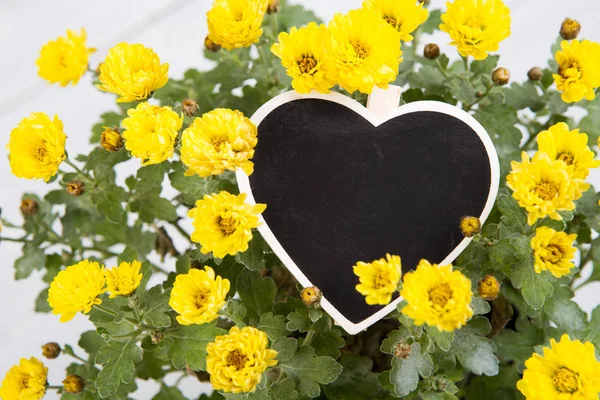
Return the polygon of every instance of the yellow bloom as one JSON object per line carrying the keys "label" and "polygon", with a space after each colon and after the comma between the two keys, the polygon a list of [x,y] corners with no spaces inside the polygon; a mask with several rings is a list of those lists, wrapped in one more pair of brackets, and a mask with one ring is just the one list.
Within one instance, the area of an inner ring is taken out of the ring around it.
{"label": "yellow bloom", "polygon": [[193,220],[194,231],[191,236],[192,241],[202,244],[201,251],[206,254],[212,251],[215,257],[224,258],[227,254],[234,255],[239,252],[245,252],[248,248],[248,242],[253,238],[252,229],[257,227],[260,223],[259,216],[266,208],[265,204],[250,205],[245,203],[246,194],[234,195],[223,191],[218,194],[205,195],[203,199],[196,202],[196,208],[191,209],[188,214]]}
{"label": "yellow bloom", "polygon": [[534,269],[536,273],[540,273],[545,270],[549,270],[551,274],[558,278],[568,274],[573,267],[574,269],[573,259],[576,253],[576,249],[573,244],[577,237],[576,233],[568,235],[564,232],[559,232],[547,227],[541,227],[536,229],[536,233],[531,240],[531,246],[533,250],[534,258]]}
{"label": "yellow bloom", "polygon": [[472,296],[470,280],[459,271],[453,270],[452,265],[439,266],[435,264],[431,264],[425,260],[421,260],[416,270],[408,273],[404,277],[404,284],[400,294],[408,303],[401,312],[413,320],[417,326],[425,323],[430,326],[435,326],[440,330],[449,332],[459,328],[467,323],[467,322],[474,313],[470,306]]}
{"label": "yellow bloom", "polygon": [[595,97],[595,88],[600,87],[600,44],[586,40],[580,42],[578,39],[571,41],[563,41],[561,44],[561,49],[554,55],[559,67],[558,73],[553,75],[554,81],[558,90],[563,92],[561,97],[563,101],[569,103],[581,101],[584,98],[592,101]]}
{"label": "yellow bloom", "polygon": [[107,151],[112,152],[116,152],[120,150],[123,146],[123,141],[120,133],[117,127],[103,127],[104,129],[102,133],[101,132],[100,145]]}
{"label": "yellow bloom", "polygon": [[551,160],[561,160],[567,165],[567,169],[572,178],[576,181],[579,192],[587,191],[590,186],[585,180],[588,177],[590,168],[597,168],[600,164],[600,160],[595,160],[595,154],[588,146],[588,136],[584,133],[579,133],[579,129],[569,130],[567,123],[561,122],[554,125],[547,130],[542,132],[537,136],[537,140],[539,151],[547,154]]}
{"label": "yellow bloom", "polygon": [[478,282],[478,293],[480,296],[482,298],[489,301],[496,299],[501,289],[501,285],[497,278],[492,275],[487,275]]}
{"label": "yellow bloom", "polygon": [[512,170],[507,177],[507,186],[513,190],[513,196],[528,213],[528,224],[532,225],[540,218],[549,217],[556,220],[562,220],[559,211],[572,210],[576,207],[572,200],[577,200],[577,184],[570,177],[565,163],[559,160],[552,161],[547,154],[538,151],[531,161],[528,155],[523,151],[521,163],[515,161],[511,162]]}
{"label": "yellow bloom", "polygon": [[111,48],[106,58],[100,67],[99,79],[102,84],[96,85],[100,90],[120,95],[116,102],[128,102],[145,100],[152,95],[154,91],[162,87],[167,83],[169,64],[161,64],[159,56],[152,50],[140,44],[130,44],[122,42]]}
{"label": "yellow bloom", "polygon": [[522,379],[517,382],[517,387],[527,400],[597,400],[600,392],[600,362],[596,361],[594,344],[587,342],[583,343],[578,340],[571,341],[568,334],[564,334],[558,343],[554,339],[550,340],[550,348],[544,346],[543,355],[535,354],[525,362],[525,369]]}
{"label": "yellow bloom", "polygon": [[370,305],[378,304],[383,305],[389,304],[393,294],[398,290],[398,286],[402,274],[400,257],[394,255],[386,254],[386,258],[382,258],[369,263],[359,261],[353,268],[354,274],[359,277],[360,283],[355,287],[357,291],[365,297],[365,301]]}
{"label": "yellow bloom", "polygon": [[429,14],[427,10],[423,8],[423,3],[415,0],[366,0],[362,3],[364,8],[374,10],[389,24],[401,34],[400,39],[405,42],[412,41],[413,37],[411,33],[415,31],[419,26],[427,20]]}
{"label": "yellow bloom", "polygon": [[493,52],[498,50],[500,42],[507,38],[510,34],[511,17],[509,8],[500,0],[456,0],[452,3],[447,3],[447,11],[441,16],[442,22],[439,29],[448,33],[452,40],[451,44],[457,47],[459,54],[464,57],[472,56],[477,60],[483,60],[488,56],[488,52]]}
{"label": "yellow bloom", "polygon": [[327,77],[331,68],[331,63],[323,44],[327,36],[327,28],[323,25],[318,26],[315,22],[311,22],[305,27],[299,29],[292,27],[289,34],[284,32],[280,33],[278,37],[279,42],[272,45],[271,50],[276,56],[280,58],[287,73],[292,79],[292,86],[298,93],[309,93],[312,89],[322,93],[329,93],[329,89],[336,84]]}
{"label": "yellow bloom", "polygon": [[59,272],[54,279],[49,288],[48,303],[53,310],[53,314],[61,315],[60,322],[67,322],[73,318],[77,312],[81,312],[85,314],[89,313],[93,305],[102,303],[98,296],[106,291],[105,284],[104,267],[100,267],[98,263],[84,260]]}
{"label": "yellow bloom", "polygon": [[65,159],[65,148],[66,136],[63,130],[63,125],[56,114],[52,121],[46,113],[36,112],[21,120],[17,126],[11,132],[9,142],[7,146],[12,172],[17,177],[29,179],[43,179],[47,181],[57,173],[59,164]]}
{"label": "yellow bloom", "polygon": [[181,140],[181,160],[188,168],[185,175],[189,176],[196,174],[202,177],[221,174],[226,170],[234,171],[238,166],[249,176],[253,171],[253,164],[250,160],[254,154],[254,149],[257,143],[257,127],[239,111],[219,108],[205,114],[200,118],[195,118],[190,127],[183,132]]}
{"label": "yellow bloom", "polygon": [[146,101],[137,105],[135,109],[127,110],[128,117],[123,120],[122,124],[125,129],[122,136],[126,141],[125,145],[126,149],[130,151],[133,156],[139,158],[143,165],[157,164],[166,160],[173,154],[178,132],[181,127],[183,122],[182,118],[168,106],[162,107],[151,105]]}
{"label": "yellow bloom", "polygon": [[134,293],[134,292],[140,284],[143,276],[140,272],[142,264],[139,261],[135,260],[130,263],[126,262],[122,262],[119,266],[105,271],[105,274],[108,292],[110,292],[110,298],[114,298],[118,296],[128,296]]}
{"label": "yellow bloom", "polygon": [[216,276],[214,270],[210,267],[206,266],[204,270],[192,269],[186,274],[182,274],[178,275],[172,288],[169,304],[179,315],[176,318],[181,325],[199,324],[210,322],[217,318],[220,310],[225,304],[227,295],[230,289],[230,281],[219,276]]}
{"label": "yellow bloom", "polygon": [[43,46],[40,52],[40,56],[35,63],[39,67],[38,74],[39,76],[51,83],[58,83],[64,87],[70,83],[74,86],[84,74],[88,67],[88,56],[96,51],[95,49],[86,47],[86,31],[82,28],[79,35],[75,32],[71,30],[67,30],[67,37],[62,36],[53,41],[49,42]]}
{"label": "yellow bloom", "polygon": [[237,48],[248,47],[259,40],[262,35],[263,31],[261,27],[269,2],[268,0],[215,0],[211,9],[207,14],[208,29],[209,33],[208,38],[225,49],[232,50]]}
{"label": "yellow bloom", "polygon": [[40,399],[44,396],[46,389],[46,384],[48,368],[44,366],[45,365],[33,356],[29,360],[24,358],[20,359],[20,364],[12,367],[7,373],[0,387],[0,398],[7,400],[15,400],[19,399],[26,400],[36,400]]}
{"label": "yellow bloom", "polygon": [[266,369],[277,364],[277,351],[268,348],[267,334],[253,327],[244,327],[240,329],[234,325],[227,335],[217,336],[214,342],[208,344],[206,349],[208,354],[207,359],[207,371],[210,375],[210,379],[213,389],[230,393],[253,392],[262,379],[262,375]]}
{"label": "yellow bloom", "polygon": [[402,53],[400,49],[400,33],[380,18],[374,11],[362,9],[350,11],[347,15],[336,14],[328,26],[329,37],[327,49],[332,62],[332,66],[328,78],[337,83],[343,88],[351,93],[357,90],[363,93],[370,94],[374,86],[386,89],[389,83],[395,80],[397,75]]}

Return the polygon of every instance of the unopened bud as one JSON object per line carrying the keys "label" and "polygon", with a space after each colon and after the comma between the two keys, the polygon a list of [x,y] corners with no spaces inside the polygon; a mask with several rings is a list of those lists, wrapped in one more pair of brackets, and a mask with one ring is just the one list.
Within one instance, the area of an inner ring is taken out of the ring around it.
{"label": "unopened bud", "polygon": [[187,99],[183,100],[182,105],[182,110],[185,116],[191,117],[194,116],[197,112],[199,108],[198,104],[195,100],[187,98]]}
{"label": "unopened bud", "polygon": [[508,69],[501,67],[496,69],[495,69],[492,74],[492,81],[493,81],[495,85],[500,86],[505,85],[509,82],[510,78],[510,73]]}
{"label": "unopened bud", "polygon": [[481,232],[481,223],[479,218],[471,216],[463,216],[460,221],[459,226],[462,233],[465,237],[469,238],[475,236]]}
{"label": "unopened bud", "polygon": [[63,382],[64,389],[66,393],[76,394],[81,393],[84,389],[85,385],[85,381],[80,376],[73,374],[67,376]]}
{"label": "unopened bud", "polygon": [[394,356],[400,359],[406,359],[410,356],[411,352],[411,345],[408,344],[404,342],[400,342],[395,345],[394,350]]}
{"label": "unopened bud", "polygon": [[478,293],[480,297],[486,300],[492,300],[496,299],[500,291],[500,284],[496,277],[492,275],[487,275],[478,282]]}
{"label": "unopened bud", "polygon": [[542,79],[543,75],[543,71],[541,68],[537,67],[534,67],[530,69],[527,74],[528,78],[532,81],[538,81]]}
{"label": "unopened bud", "polygon": [[477,98],[483,98],[484,96],[484,92],[480,91],[477,91],[475,95],[476,95]]}
{"label": "unopened bud", "polygon": [[280,9],[280,0],[269,0],[269,4],[267,10],[267,14],[272,14],[277,13]]}
{"label": "unopened bud", "polygon": [[216,43],[212,40],[211,40],[209,36],[206,36],[204,43],[205,49],[211,52],[218,52],[221,48],[221,46]]}
{"label": "unopened bud", "polygon": [[83,181],[75,179],[76,180],[71,181],[67,184],[66,189],[67,193],[68,193],[73,196],[78,196],[82,195],[85,191],[85,185]]}
{"label": "unopened bud", "polygon": [[447,385],[447,380],[441,377],[436,377],[433,382],[433,386],[434,390],[441,392],[444,391]]}
{"label": "unopened bud", "polygon": [[150,333],[151,341],[154,345],[161,343],[164,339],[165,335],[164,332],[158,331],[154,331]]}
{"label": "unopened bud", "polygon": [[42,346],[42,354],[45,358],[49,359],[53,359],[57,358],[60,354],[61,352],[61,348],[57,343],[51,342]]}
{"label": "unopened bud", "polygon": [[321,291],[315,286],[309,287],[303,289],[300,294],[301,299],[306,306],[314,308],[319,307],[322,295]]}
{"label": "unopened bud", "polygon": [[104,149],[110,152],[116,152],[120,150],[123,146],[123,140],[119,131],[117,127],[108,128],[110,127],[104,127],[104,131],[101,133],[100,144]]}
{"label": "unopened bud", "polygon": [[432,43],[425,45],[424,52],[424,57],[430,60],[434,60],[438,58],[440,55],[440,49],[438,45],[433,43]]}
{"label": "unopened bud", "polygon": [[560,33],[559,31],[561,37],[566,40],[572,40],[576,38],[580,32],[581,26],[579,22],[570,18],[566,18],[563,22],[561,26]]}
{"label": "unopened bud", "polygon": [[31,216],[36,214],[39,209],[39,207],[37,201],[33,199],[25,198],[27,199],[23,199],[20,206],[20,210],[23,215],[27,216]]}

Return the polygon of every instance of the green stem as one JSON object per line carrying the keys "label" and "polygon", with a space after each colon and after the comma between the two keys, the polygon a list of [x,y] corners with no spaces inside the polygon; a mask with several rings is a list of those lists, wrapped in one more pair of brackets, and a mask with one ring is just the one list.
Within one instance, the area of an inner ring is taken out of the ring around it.
{"label": "green stem", "polygon": [[468,75],[470,71],[469,67],[469,63],[468,56],[466,57],[461,57],[463,58],[465,73],[468,80]]}
{"label": "green stem", "polygon": [[63,349],[62,353],[70,356],[85,363],[89,363],[87,362],[89,361],[73,353],[71,353],[65,352]]}
{"label": "green stem", "polygon": [[482,100],[489,94],[492,89],[494,85],[490,85],[482,95],[482,96],[476,99],[472,104],[468,105],[465,107],[465,111],[470,111],[474,105],[478,104],[481,100]]}
{"label": "green stem", "polygon": [[112,252],[108,250],[100,248],[94,246],[92,247],[85,247],[80,249],[83,251],[94,251],[99,252],[103,254],[108,257],[118,257],[118,254]]}
{"label": "green stem", "polygon": [[152,263],[152,268],[153,272],[164,273],[162,274],[168,275],[169,273],[169,271],[167,271],[153,264]]}
{"label": "green stem", "polygon": [[177,220],[169,222],[175,227],[175,228],[182,236],[190,241],[190,243],[194,244],[194,243],[191,239],[191,237],[189,233],[188,233],[179,225],[178,220]]}
{"label": "green stem", "polygon": [[176,381],[174,385],[176,388],[182,380],[188,376],[186,372],[183,372],[183,373]]}
{"label": "green stem", "polygon": [[49,385],[45,388],[49,389],[62,390],[63,388],[63,386]]}
{"label": "green stem", "polygon": [[93,181],[93,179],[89,174],[85,172],[75,165],[72,161],[67,158],[65,158],[64,162],[68,165],[72,167],[77,173],[87,178],[91,181]]}
{"label": "green stem", "polygon": [[143,329],[138,329],[136,330],[126,334],[120,335],[111,335],[111,339],[116,339],[129,338],[133,337],[134,338],[138,336],[139,334],[143,332]]}
{"label": "green stem", "polygon": [[435,61],[436,65],[437,66],[439,70],[446,79],[446,80],[450,81],[450,79],[446,72],[443,68],[439,60],[440,59],[436,59]]}
{"label": "green stem", "polygon": [[[96,304],[93,307],[101,311],[111,315],[113,316],[117,316],[117,314],[111,310],[108,309],[100,305]],[[124,319],[132,324],[137,325],[139,324],[139,322],[127,317],[124,317]]]}
{"label": "green stem", "polygon": [[25,237],[21,238],[20,238],[1,237],[0,236],[0,241],[17,242],[19,242],[26,243],[27,241]]}
{"label": "green stem", "polygon": [[308,331],[306,336],[302,343],[302,346],[305,346],[310,345],[315,336],[315,332],[311,326],[310,330]]}

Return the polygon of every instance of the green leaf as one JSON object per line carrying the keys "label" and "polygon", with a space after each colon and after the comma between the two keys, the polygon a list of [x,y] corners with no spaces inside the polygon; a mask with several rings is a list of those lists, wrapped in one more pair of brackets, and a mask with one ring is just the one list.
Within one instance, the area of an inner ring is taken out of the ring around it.
{"label": "green leaf", "polygon": [[152,400],[188,400],[181,392],[178,388],[174,387],[168,387],[163,384],[159,393],[152,398]]}
{"label": "green leaf", "polygon": [[45,313],[49,313],[53,310],[52,309],[48,303],[47,298],[48,300],[48,287],[40,292],[35,301],[35,310],[36,312]]}
{"label": "green leaf", "polygon": [[257,327],[261,331],[265,332],[270,340],[273,341],[279,338],[287,336],[290,332],[286,328],[286,318],[280,315],[275,315],[271,312],[267,313],[262,315],[259,323]]}
{"label": "green leaf", "polygon": [[301,346],[291,360],[281,363],[281,368],[287,373],[289,377],[295,381],[297,390],[311,398],[318,397],[321,391],[319,384],[327,384],[335,381],[342,371],[342,366],[330,357],[323,356],[315,357],[314,353],[314,349],[308,346]]}
{"label": "green leaf", "polygon": [[237,290],[247,309],[250,319],[259,322],[262,314],[273,311],[273,305],[277,289],[275,283],[270,277],[262,278],[258,272],[251,272],[246,270],[238,277],[237,284]]}
{"label": "green leaf", "polygon": [[90,358],[95,359],[96,355],[105,344],[104,339],[94,330],[90,331],[87,331],[82,334],[78,343],[79,346],[86,351],[86,353],[90,355]]}
{"label": "green leaf", "polygon": [[97,324],[109,323],[115,321],[118,325],[123,321],[123,317],[131,310],[128,304],[128,300],[123,297],[107,298],[109,297],[105,294],[101,296],[102,302],[102,309],[95,307],[93,307],[89,314],[89,318],[92,323]]}
{"label": "green leaf", "polygon": [[249,248],[244,252],[236,254],[236,261],[241,263],[248,269],[252,271],[265,267],[265,258],[264,254],[269,248],[267,244],[262,237],[258,231],[254,231],[252,240],[249,243]]}
{"label": "green leaf", "polygon": [[285,337],[275,340],[270,348],[278,352],[277,356],[277,360],[281,362],[285,362],[291,360],[295,353],[298,347],[298,341],[294,338]]}
{"label": "green leaf", "polygon": [[530,82],[526,82],[522,84],[512,83],[510,87],[505,89],[504,91],[506,103],[518,110],[524,109],[529,107],[534,112],[541,110],[545,107],[545,103],[539,94],[536,86]]}
{"label": "green leaf", "polygon": [[332,383],[323,388],[328,400],[363,400],[368,399],[389,400],[394,398],[389,396],[386,390],[382,388],[378,381],[378,374],[373,372],[373,360],[367,357],[361,357],[354,355],[344,357],[340,360],[343,369],[341,375]]}
{"label": "green leaf", "polygon": [[169,355],[175,368],[182,369],[187,365],[194,371],[206,370],[206,347],[209,342],[213,342],[216,336],[226,334],[225,330],[217,327],[213,324],[206,323],[199,325],[179,325],[175,331],[168,332],[166,338],[172,341],[169,351]]}
{"label": "green leaf", "polygon": [[466,388],[466,399],[505,400],[523,400],[524,396],[520,393],[516,387],[517,380],[521,379],[521,375],[514,366],[503,366],[497,375],[492,377],[484,376],[474,376],[469,378],[469,384]]}
{"label": "green leaf", "polygon": [[491,311],[491,308],[490,303],[480,297],[477,296],[473,296],[472,299],[471,304],[471,308],[472,308],[475,315],[481,315],[486,314]]}
{"label": "green leaf", "polygon": [[170,168],[170,164],[167,162],[162,162],[162,163],[145,166],[141,168],[137,172],[137,182],[135,187],[136,193],[145,193],[162,186],[164,175],[168,172]]}
{"label": "green leaf", "polygon": [[527,225],[527,216],[524,210],[520,207],[518,203],[512,196],[504,195],[499,195],[496,203],[499,210],[502,214],[502,223],[509,231],[514,232],[524,233]]}
{"label": "green leaf", "polygon": [[463,367],[477,375],[484,374],[490,376],[497,375],[499,368],[499,364],[498,359],[494,353],[496,349],[492,341],[484,336],[492,329],[489,323],[484,317],[475,317],[464,327],[456,331],[454,340],[451,351],[456,355]]}
{"label": "green leaf", "polygon": [[220,313],[223,316],[231,320],[239,327],[245,326],[245,318],[247,314],[247,310],[244,304],[238,300],[234,299],[230,299],[227,303],[225,308],[222,309]]}
{"label": "green leaf", "polygon": [[90,198],[96,206],[98,213],[114,224],[120,224],[124,222],[126,214],[122,204],[121,203],[127,199],[127,195],[124,189],[113,184],[103,184],[94,188],[90,194]]}
{"label": "green leaf", "polygon": [[30,276],[34,269],[40,269],[44,266],[46,261],[46,257],[43,250],[37,246],[26,244],[23,248],[23,255],[15,261],[14,265],[15,269],[15,279],[19,280],[26,278]]}
{"label": "green leaf", "polygon": [[428,19],[420,26],[420,33],[426,33],[430,34],[439,29],[439,25],[441,24],[441,10],[435,9],[437,10],[430,10]]}
{"label": "green leaf", "polygon": [[588,144],[596,143],[600,134],[600,98],[596,97],[593,101],[587,102],[586,106],[588,113],[580,122],[578,127],[580,128],[581,132],[588,134]]}
{"label": "green leaf", "polygon": [[595,307],[591,314],[589,325],[589,330],[585,338],[585,341],[589,341],[595,344],[600,349],[600,305]]}
{"label": "green leaf", "polygon": [[538,328],[533,324],[524,319],[519,319],[516,323],[516,331],[509,329],[502,330],[500,334],[493,339],[501,359],[507,361],[507,360],[516,362],[520,371],[524,370],[524,361],[531,357],[534,352],[534,346],[544,342],[544,334],[542,330]]}
{"label": "green leaf", "polygon": [[287,378],[275,383],[270,387],[269,392],[270,398],[274,400],[297,400],[299,393],[295,389],[295,384],[293,380],[288,378]]}
{"label": "green leaf", "polygon": [[544,306],[544,311],[550,320],[555,323],[560,330],[569,333],[573,337],[579,337],[581,333],[587,329],[587,314],[580,308],[578,304],[571,300],[574,295],[573,291],[567,286],[559,286],[555,287],[553,295],[549,297]]}
{"label": "green leaf", "polygon": [[173,221],[177,219],[177,212],[175,207],[170,200],[160,197],[161,188],[160,187],[151,190],[137,197],[135,201],[131,204],[132,211],[138,213],[141,220],[148,223],[152,223],[156,219],[168,221]]}
{"label": "green leaf", "polygon": [[102,398],[106,398],[116,393],[121,383],[129,383],[135,378],[135,364],[142,360],[143,353],[140,347],[136,343],[136,337],[131,337],[126,341],[121,342],[117,341],[110,341],[101,348],[96,357],[96,362],[104,365],[95,382],[98,393]]}
{"label": "green leaf", "polygon": [[546,299],[552,296],[554,289],[551,283],[548,282],[547,278],[548,274],[538,274],[528,265],[523,265],[514,271],[511,278],[514,286],[518,289],[521,289],[521,293],[527,304],[535,310],[539,309],[543,306]]}
{"label": "green leaf", "polygon": [[473,60],[470,65],[470,71],[475,75],[491,75],[493,71],[497,66],[500,57],[497,55],[491,55],[482,60]]}
{"label": "green leaf", "polygon": [[146,380],[151,379],[158,380],[162,378],[166,375],[166,371],[163,368],[164,365],[171,366],[168,363],[156,357],[156,355],[152,352],[145,351],[143,355],[142,361],[136,365],[136,377]]}
{"label": "green leaf", "polygon": [[407,75],[407,79],[411,87],[416,87],[425,89],[425,94],[437,94],[442,95],[448,91],[447,83],[446,79],[436,66],[423,65],[418,72],[412,71]]}
{"label": "green leaf", "polygon": [[299,309],[287,315],[288,322],[286,327],[290,331],[298,331],[303,333],[308,331],[312,323],[309,316],[309,310],[306,308],[299,308]]}
{"label": "green leaf", "polygon": [[454,331],[452,332],[440,331],[437,327],[433,326],[428,326],[427,330],[429,335],[439,348],[444,351],[448,351],[451,347],[452,343],[454,339]]}
{"label": "green leaf", "polygon": [[237,393],[239,394],[231,393],[221,393],[226,400],[271,400],[271,398],[266,387],[262,386],[257,386],[253,392],[247,393]]}
{"label": "green leaf", "polygon": [[158,328],[165,328],[171,326],[171,319],[169,312],[171,309],[169,305],[170,295],[170,290],[163,291],[162,287],[160,284],[153,287],[144,294],[141,300],[141,305],[140,309],[142,321],[143,322],[151,326]]}
{"label": "green leaf", "polygon": [[424,378],[431,376],[433,372],[433,362],[430,355],[426,351],[422,352],[421,345],[418,341],[411,344],[411,351],[409,357],[405,359],[401,359],[396,357],[392,357],[392,367],[390,375],[390,381],[394,386],[395,394],[400,397],[406,396],[417,388],[420,375]]}
{"label": "green leaf", "polygon": [[315,334],[311,343],[311,345],[314,349],[317,356],[329,356],[336,359],[340,356],[340,348],[344,347],[345,341],[340,330],[332,326],[332,322],[331,317],[327,316],[322,318],[314,324]]}

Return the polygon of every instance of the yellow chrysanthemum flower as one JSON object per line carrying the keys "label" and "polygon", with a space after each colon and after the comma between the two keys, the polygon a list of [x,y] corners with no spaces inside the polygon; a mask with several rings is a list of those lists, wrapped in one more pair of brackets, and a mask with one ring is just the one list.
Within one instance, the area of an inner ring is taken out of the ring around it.
{"label": "yellow chrysanthemum flower", "polygon": [[561,48],[555,55],[555,59],[559,66],[558,73],[553,75],[557,90],[562,91],[562,100],[568,103],[577,102],[583,99],[592,100],[595,98],[595,89],[600,86],[600,44],[586,40],[580,42],[578,39],[571,41],[562,41]]}
{"label": "yellow chrysanthemum flower", "polygon": [[535,234],[531,240],[531,246],[533,250],[534,258],[534,269],[537,274],[547,269],[553,275],[558,278],[568,274],[574,266],[573,261],[576,251],[573,243],[577,237],[576,233],[568,235],[564,232],[556,231],[548,227],[541,227],[537,229]]}
{"label": "yellow chrysanthemum flower", "polygon": [[7,400],[15,400],[19,399],[26,400],[37,400],[42,398],[45,394],[48,369],[43,363],[34,357],[29,359],[21,358],[19,365],[14,365],[7,373],[0,387],[0,398]]}
{"label": "yellow chrysanthemum flower", "polygon": [[189,127],[183,132],[181,140],[181,161],[189,168],[184,175],[188,176],[196,174],[202,177],[221,174],[226,170],[234,171],[238,166],[249,176],[253,171],[253,164],[250,160],[254,155],[254,149],[257,143],[257,127],[239,111],[220,108],[207,113],[200,118],[196,118]]}
{"label": "yellow chrysanthemum flower", "polygon": [[211,9],[207,14],[208,32],[209,30],[208,38],[225,49],[232,50],[237,48],[248,47],[257,42],[262,35],[263,31],[261,27],[269,2],[268,0],[215,0]]}
{"label": "yellow chrysanthemum flower", "polygon": [[140,284],[143,276],[140,272],[142,265],[139,261],[135,260],[131,262],[121,262],[118,267],[114,267],[105,271],[107,289],[110,294],[109,297],[114,298],[118,296],[131,296]]}
{"label": "yellow chrysanthemum flower", "polygon": [[353,268],[354,274],[359,277],[360,283],[355,287],[358,292],[364,296],[367,304],[372,305],[378,304],[383,305],[389,304],[392,298],[393,293],[397,291],[402,274],[400,257],[394,255],[386,254],[386,258],[382,258],[369,263],[359,261]]}
{"label": "yellow chrysanthemum flower", "polygon": [[396,79],[399,65],[402,60],[400,46],[400,33],[384,21],[372,10],[361,9],[350,11],[347,15],[336,14],[328,26],[329,37],[327,48],[332,64],[328,78],[337,83],[343,88],[351,93],[357,90],[363,93],[370,94],[374,86],[386,89],[389,83]]}
{"label": "yellow chrysanthemum flower", "polygon": [[587,342],[583,343],[578,340],[570,340],[568,335],[564,334],[558,343],[554,339],[550,340],[550,348],[544,346],[543,355],[535,354],[525,362],[525,369],[522,379],[517,382],[517,387],[527,400],[597,400],[600,392],[600,362],[596,361],[594,344]]}
{"label": "yellow chrysanthemum flower", "polygon": [[577,184],[570,176],[565,163],[559,160],[551,160],[547,154],[542,152],[536,153],[532,159],[523,151],[521,163],[515,161],[511,163],[512,170],[507,177],[507,186],[513,190],[513,196],[528,213],[528,224],[532,225],[540,218],[549,217],[556,220],[562,220],[558,212],[566,210],[570,211],[575,208],[574,200],[578,199],[581,195],[577,188]]}
{"label": "yellow chrysanthemum flower", "polygon": [[51,83],[58,83],[65,88],[70,82],[73,86],[77,84],[88,68],[88,56],[96,51],[94,48],[88,48],[86,45],[86,31],[82,28],[79,34],[71,30],[67,30],[67,37],[62,36],[53,41],[49,42],[43,46],[40,52],[40,56],[35,63],[39,67],[38,74],[39,76]]}
{"label": "yellow chrysanthemum flower", "polygon": [[122,136],[126,141],[125,145],[126,149],[130,151],[133,156],[139,158],[144,166],[163,162],[172,156],[179,129],[182,127],[183,119],[168,106],[162,107],[143,102],[137,105],[136,109],[130,109],[127,113],[128,117],[123,120],[122,124],[125,129]]}
{"label": "yellow chrysanthemum flower", "polygon": [[412,34],[419,26],[427,20],[429,14],[427,10],[423,8],[423,3],[415,0],[366,0],[362,3],[364,8],[374,10],[389,24],[400,33],[402,41],[407,42],[414,40]]}
{"label": "yellow chrysanthemum flower", "polygon": [[500,0],[456,0],[452,3],[447,3],[447,11],[441,16],[442,22],[439,29],[448,33],[452,40],[451,44],[457,47],[459,54],[464,57],[473,56],[477,61],[487,58],[489,52],[498,51],[499,43],[510,35],[510,28],[511,20],[509,8]]}
{"label": "yellow chrysanthemum flower", "polygon": [[309,93],[312,89],[322,93],[329,93],[331,87],[335,86],[335,82],[328,78],[332,65],[323,44],[327,37],[327,27],[311,22],[305,27],[299,29],[292,27],[289,34],[284,32],[280,33],[278,37],[278,43],[272,44],[271,51],[280,58],[288,76],[292,77],[292,86],[298,93]]}
{"label": "yellow chrysanthemum flower", "polygon": [[471,281],[459,271],[453,269],[452,265],[439,266],[435,264],[431,264],[425,260],[421,260],[416,270],[408,273],[404,277],[404,283],[400,294],[408,303],[402,310],[403,314],[414,320],[416,325],[421,325],[425,323],[430,326],[436,326],[439,330],[450,332],[466,324],[473,314],[470,304],[472,298]]}
{"label": "yellow chrysanthemum flower", "polygon": [[277,351],[268,348],[268,339],[265,333],[253,327],[244,327],[240,329],[234,325],[227,335],[217,336],[214,342],[208,344],[206,349],[208,354],[207,359],[207,371],[210,375],[210,379],[213,389],[230,393],[253,392],[262,379],[262,375],[266,369],[277,364]]}
{"label": "yellow chrysanthemum flower", "polygon": [[53,314],[61,315],[60,322],[67,322],[71,320],[77,312],[81,312],[85,314],[89,313],[93,305],[102,303],[98,296],[106,291],[105,287],[105,282],[104,267],[100,267],[99,263],[86,260],[70,266],[56,275],[50,286],[48,296],[48,303],[53,310]]}
{"label": "yellow chrysanthemum flower", "polygon": [[265,204],[250,205],[245,203],[246,194],[233,195],[223,191],[218,194],[205,195],[203,199],[196,202],[196,208],[191,209],[188,214],[193,220],[194,231],[191,236],[192,241],[201,244],[201,251],[206,254],[212,252],[215,257],[224,258],[227,254],[234,255],[239,252],[245,252],[248,248],[248,242],[253,238],[252,229],[257,227],[260,223],[259,216],[266,208]]}
{"label": "yellow chrysanthemum flower", "polygon": [[101,84],[96,85],[100,90],[120,95],[116,102],[128,102],[145,100],[151,96],[154,91],[162,87],[167,83],[169,64],[161,64],[159,56],[151,49],[139,44],[130,44],[122,42],[111,48],[106,58],[100,67],[99,79]]}
{"label": "yellow chrysanthemum flower", "polygon": [[17,177],[29,179],[43,179],[47,181],[57,173],[58,167],[66,157],[65,152],[66,135],[63,130],[63,125],[56,114],[52,121],[46,113],[36,112],[21,120],[17,126],[11,132],[9,142],[7,146],[12,172]]}
{"label": "yellow chrysanthemum flower", "polygon": [[217,318],[220,310],[226,303],[226,297],[230,289],[230,281],[221,277],[216,275],[214,271],[211,267],[205,266],[204,270],[192,269],[186,274],[181,274],[177,276],[172,289],[169,304],[178,315],[176,318],[181,325],[200,324],[210,322]]}

